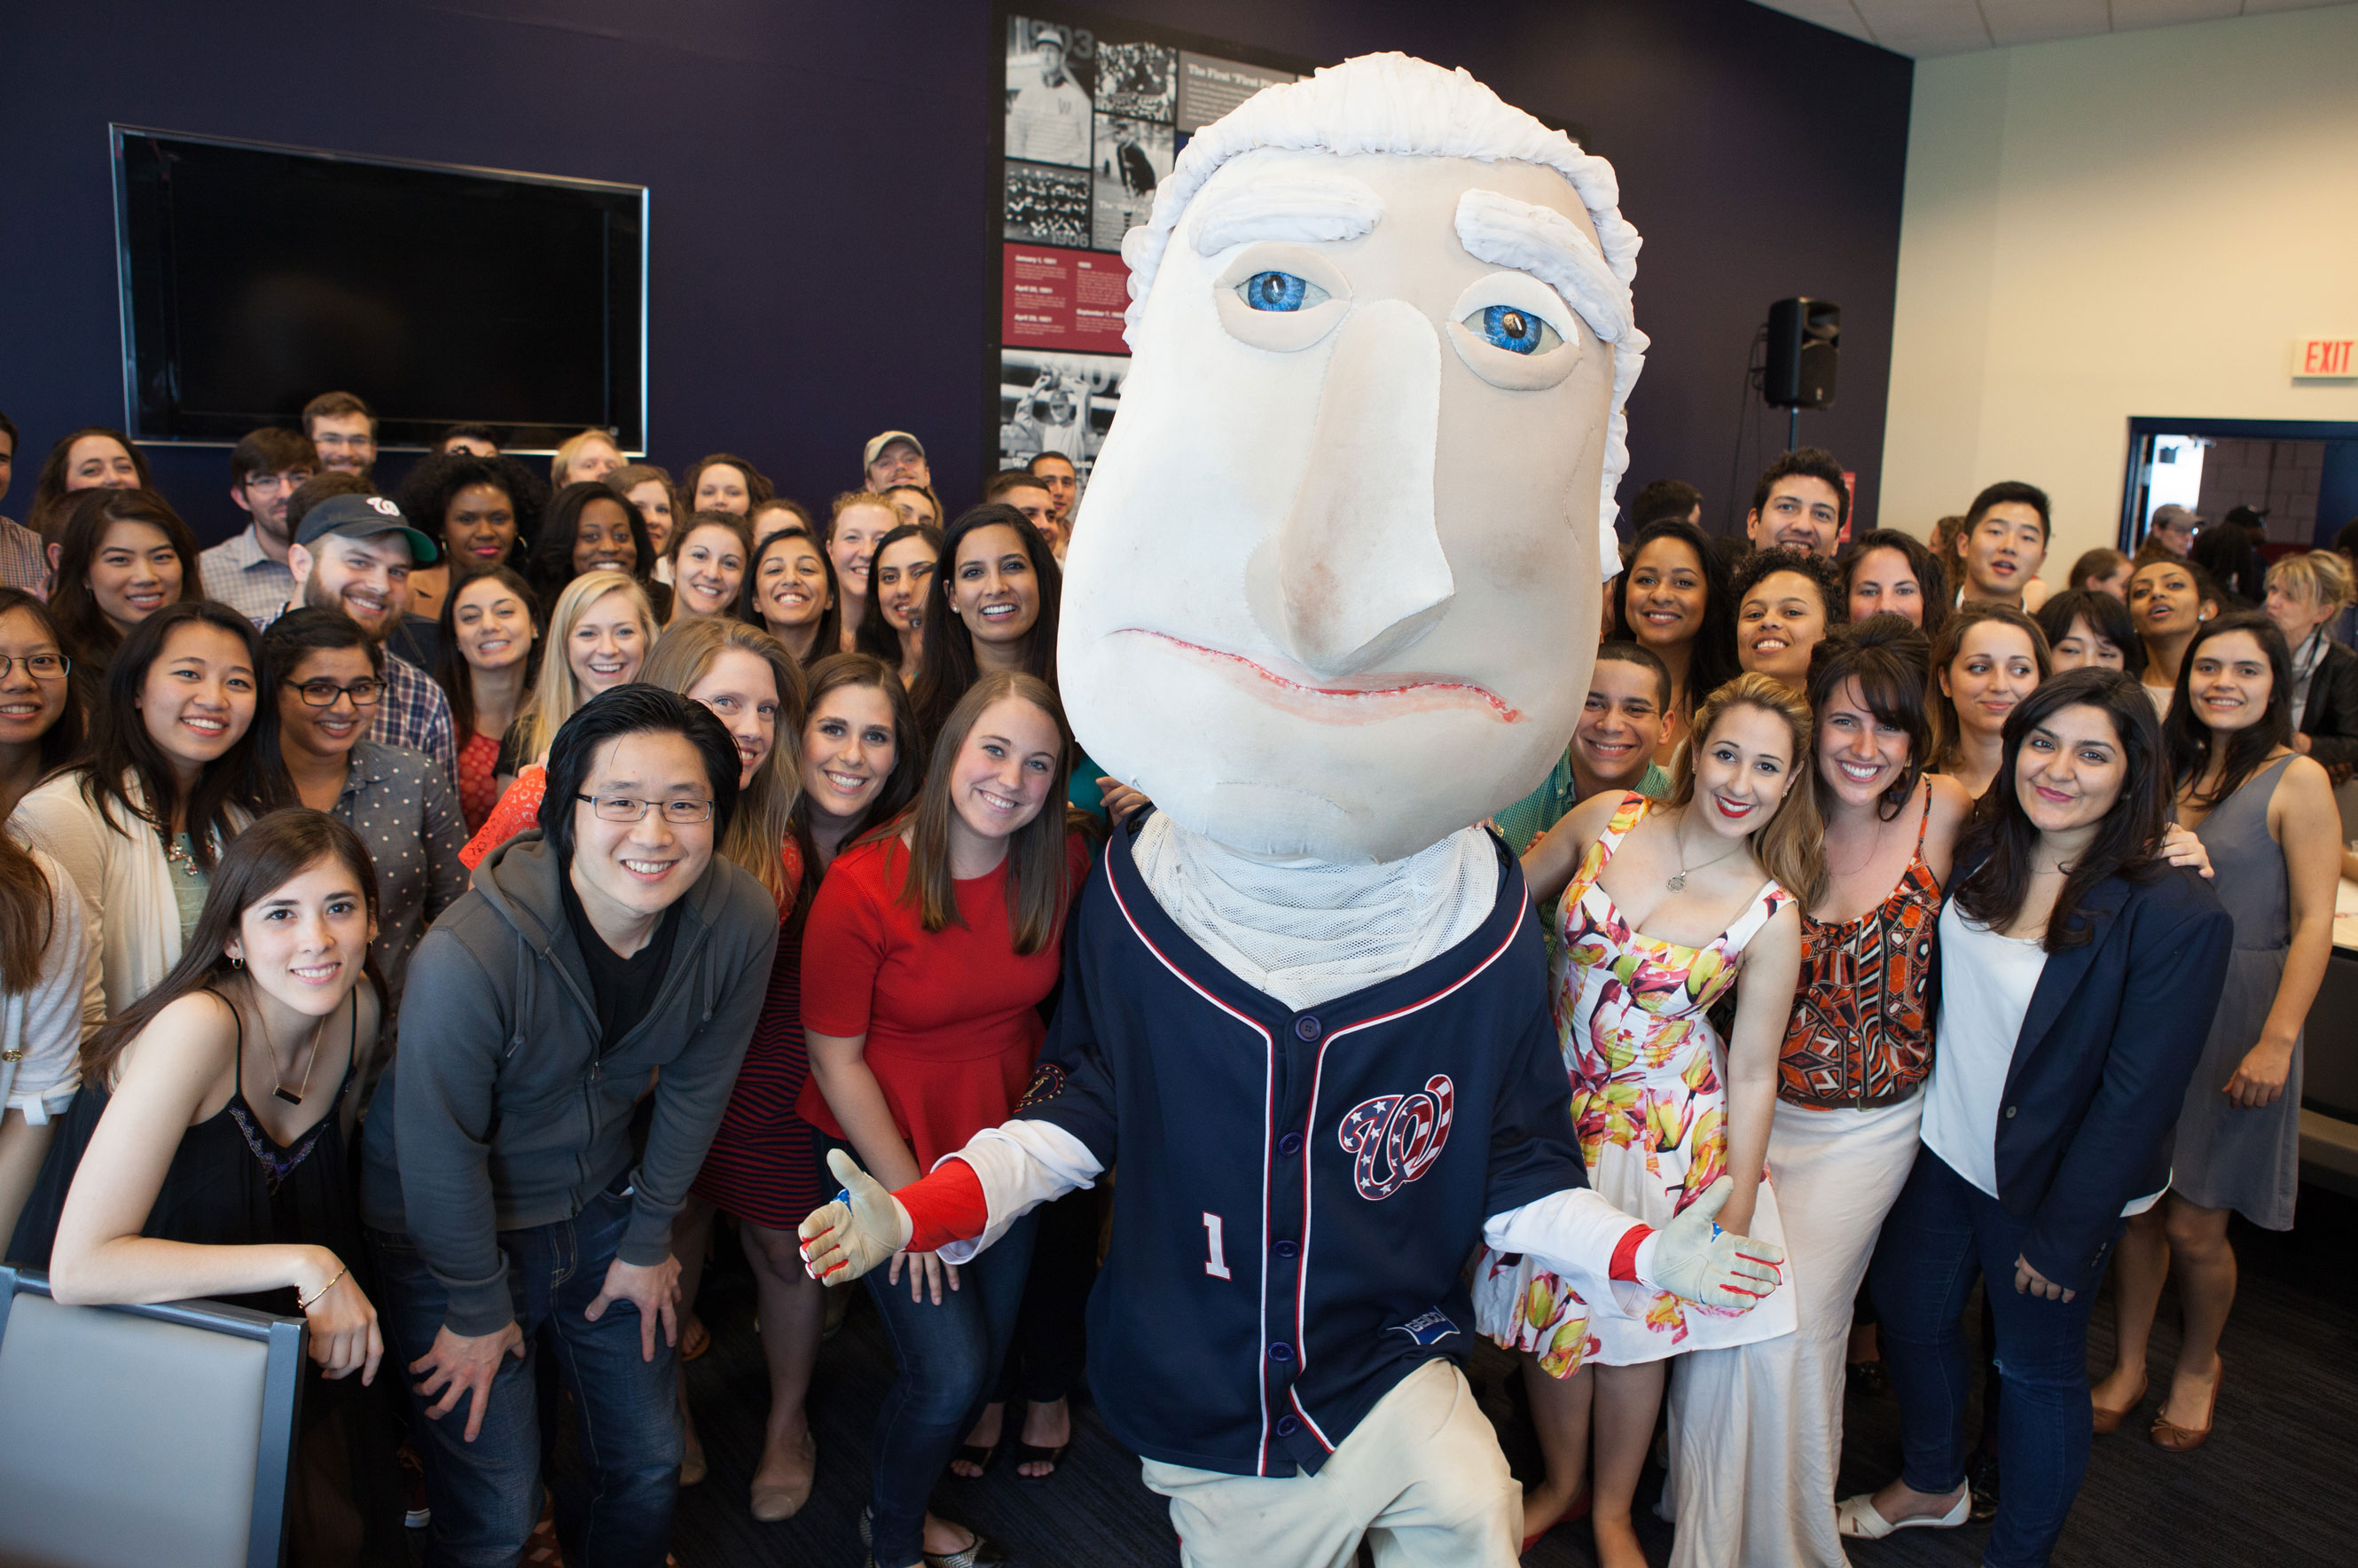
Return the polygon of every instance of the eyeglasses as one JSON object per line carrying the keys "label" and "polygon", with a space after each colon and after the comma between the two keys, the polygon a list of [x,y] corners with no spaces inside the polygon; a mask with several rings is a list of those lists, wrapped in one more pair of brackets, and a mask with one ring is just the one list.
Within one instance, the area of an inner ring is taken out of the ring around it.
{"label": "eyeglasses", "polygon": [[675,826],[688,826],[709,821],[714,814],[715,803],[708,800],[676,798],[659,802],[620,796],[597,796],[578,793],[577,799],[590,805],[594,815],[603,820],[617,822],[637,822],[643,820],[651,807],[659,807],[665,821]]}
{"label": "eyeglasses", "polygon": [[348,697],[356,708],[374,707],[379,703],[385,689],[385,682],[370,677],[344,687],[325,679],[298,683],[289,680],[281,683],[297,691],[306,705],[322,708],[332,708],[340,697]]}
{"label": "eyeglasses", "polygon": [[37,680],[55,680],[64,678],[70,667],[70,660],[62,655],[51,654],[38,654],[13,658],[0,654],[0,680],[5,680],[17,665],[21,664],[31,677]]}
{"label": "eyeglasses", "polygon": [[299,469],[273,473],[256,472],[249,475],[245,481],[246,488],[252,491],[273,493],[283,489],[290,492],[315,476],[311,470]]}

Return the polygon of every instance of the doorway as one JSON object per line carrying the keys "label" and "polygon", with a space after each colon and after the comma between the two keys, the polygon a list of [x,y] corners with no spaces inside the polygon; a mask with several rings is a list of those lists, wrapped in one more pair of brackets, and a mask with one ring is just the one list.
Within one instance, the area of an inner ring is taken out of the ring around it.
{"label": "doorway", "polygon": [[2171,503],[2189,507],[2215,526],[2234,509],[2244,506],[2260,514],[2265,523],[2264,554],[2270,557],[2305,548],[2331,548],[2343,525],[2358,520],[2358,424],[2329,421],[2206,419],[2188,417],[2132,416],[2117,547],[2134,555],[2159,506]]}

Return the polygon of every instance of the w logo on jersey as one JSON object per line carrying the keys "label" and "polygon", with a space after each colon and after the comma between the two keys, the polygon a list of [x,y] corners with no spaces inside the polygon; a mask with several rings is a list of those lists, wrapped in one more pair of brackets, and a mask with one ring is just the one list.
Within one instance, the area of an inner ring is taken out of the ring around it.
{"label": "w logo on jersey", "polygon": [[1422,1093],[1372,1097],[1345,1115],[1337,1131],[1342,1149],[1357,1156],[1353,1180],[1359,1195],[1372,1202],[1387,1198],[1405,1184],[1419,1179],[1440,1154],[1447,1139],[1453,1112],[1454,1087],[1448,1076],[1436,1075],[1428,1080]]}

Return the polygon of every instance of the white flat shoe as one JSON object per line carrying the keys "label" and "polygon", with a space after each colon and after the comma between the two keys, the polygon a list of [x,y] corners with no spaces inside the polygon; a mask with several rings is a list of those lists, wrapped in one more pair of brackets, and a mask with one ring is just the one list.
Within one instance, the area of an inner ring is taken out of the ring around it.
{"label": "white flat shoe", "polygon": [[1837,1504],[1837,1532],[1844,1538],[1879,1540],[1896,1531],[1912,1528],[1957,1528],[1967,1522],[1971,1515],[1971,1487],[1963,1487],[1956,1503],[1946,1513],[1936,1516],[1917,1516],[1895,1523],[1884,1519],[1873,1506],[1873,1494],[1862,1494]]}

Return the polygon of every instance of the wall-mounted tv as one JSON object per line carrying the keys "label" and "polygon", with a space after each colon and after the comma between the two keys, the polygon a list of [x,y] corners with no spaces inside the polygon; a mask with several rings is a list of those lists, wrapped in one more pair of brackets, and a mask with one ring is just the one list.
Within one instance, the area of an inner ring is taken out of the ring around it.
{"label": "wall-mounted tv", "polygon": [[491,424],[513,449],[547,448],[587,427],[610,428],[626,451],[644,450],[647,194],[645,187],[345,155],[120,126],[112,126],[128,429],[144,441],[232,442],[260,424],[292,424],[311,395],[338,388],[360,395],[379,415],[381,446],[422,446],[452,422]]}

